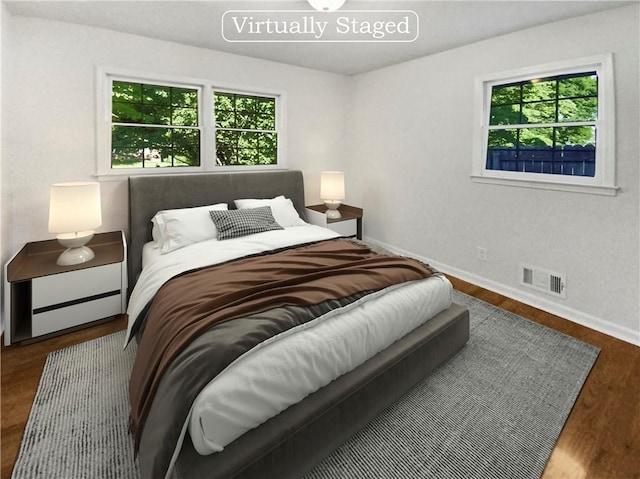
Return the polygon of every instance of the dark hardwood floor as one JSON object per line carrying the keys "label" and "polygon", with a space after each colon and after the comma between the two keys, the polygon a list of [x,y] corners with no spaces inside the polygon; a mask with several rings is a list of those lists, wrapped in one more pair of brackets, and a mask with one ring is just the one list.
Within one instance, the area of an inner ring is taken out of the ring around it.
{"label": "dark hardwood floor", "polygon": [[[577,338],[600,348],[601,353],[576,402],[547,465],[542,478],[585,478],[608,479],[640,478],[640,348],[526,305],[450,276],[456,289],[519,315]],[[114,320],[86,329],[25,346],[2,347],[1,358],[1,479],[9,479],[45,360],[49,352],[117,331],[126,328],[126,319],[122,316]]]}

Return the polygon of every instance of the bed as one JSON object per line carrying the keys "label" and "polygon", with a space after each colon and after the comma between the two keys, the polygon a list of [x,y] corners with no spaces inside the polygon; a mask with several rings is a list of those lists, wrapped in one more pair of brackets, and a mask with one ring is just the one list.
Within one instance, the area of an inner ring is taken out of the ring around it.
{"label": "bed", "polygon": [[[376,316],[370,312],[376,310],[383,319],[386,313],[376,304],[395,294],[400,305],[413,303],[423,317],[416,327],[405,333],[396,332],[399,338],[352,369],[338,373],[337,377],[265,421],[255,418],[255,423],[220,446],[214,443],[206,455],[196,452],[210,446],[191,433],[203,419],[180,422],[168,421],[162,405],[173,400],[164,388],[166,380],[159,385],[161,393],[152,401],[144,428],[139,436],[139,461],[143,478],[170,477],[174,478],[213,477],[300,477],[416,383],[463,347],[469,336],[468,311],[459,305],[437,299],[434,305],[403,299],[410,287],[391,287],[366,298],[357,297],[340,309],[351,310],[350,316],[369,319]],[[129,251],[129,282],[135,318],[145,317],[149,310],[144,292],[154,266],[143,268],[143,263],[155,265],[156,252],[150,251],[149,245],[154,236],[152,220],[158,211],[226,204],[232,209],[236,199],[272,199],[281,195],[292,203],[300,218],[305,219],[303,177],[300,171],[257,172],[133,177],[129,179],[130,230]],[[306,225],[294,230],[299,237],[292,241],[287,231],[268,231],[254,236],[274,238],[276,242],[285,237],[296,245],[313,248],[337,244],[352,248],[348,243]],[[444,280],[435,278],[413,283],[418,294],[426,294],[427,289],[443,289],[435,284]],[[199,261],[212,249],[203,241],[193,248]],[[149,334],[145,323],[136,331],[141,322],[130,321],[130,334]],[[249,255],[268,259],[276,255],[254,250],[256,241],[250,242]],[[265,348],[281,353],[286,343],[265,341]],[[322,316],[327,324],[341,312],[332,311]],[[169,278],[175,276],[163,266],[156,268]],[[312,320],[307,331],[325,326]],[[300,341],[294,334],[279,334],[282,338]],[[182,248],[176,258],[183,258],[189,248]],[[251,369],[258,371],[261,360],[255,360]],[[191,415],[201,402],[193,401]],[[183,263],[171,257],[167,264]],[[249,383],[261,378],[249,375]],[[289,254],[288,246],[281,249],[283,254]],[[229,261],[232,267],[243,261]],[[292,352],[301,347],[294,342]]]}

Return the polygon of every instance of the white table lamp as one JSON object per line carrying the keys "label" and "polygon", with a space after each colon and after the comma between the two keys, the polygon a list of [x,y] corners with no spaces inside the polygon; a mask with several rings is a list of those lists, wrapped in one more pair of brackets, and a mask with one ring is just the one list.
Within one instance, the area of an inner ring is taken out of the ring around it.
{"label": "white table lamp", "polygon": [[57,259],[57,265],[73,265],[83,263],[92,260],[96,254],[84,244],[90,241],[95,233],[94,229],[102,225],[100,193],[100,185],[96,182],[72,182],[51,185],[49,223],[48,231],[52,233],[58,233],[56,237],[59,243],[68,248]]}
{"label": "white table lamp", "polygon": [[321,182],[320,195],[326,207],[328,208],[326,214],[328,218],[336,219],[342,217],[338,209],[341,205],[341,201],[345,198],[344,173],[340,171],[325,171],[321,173]]}

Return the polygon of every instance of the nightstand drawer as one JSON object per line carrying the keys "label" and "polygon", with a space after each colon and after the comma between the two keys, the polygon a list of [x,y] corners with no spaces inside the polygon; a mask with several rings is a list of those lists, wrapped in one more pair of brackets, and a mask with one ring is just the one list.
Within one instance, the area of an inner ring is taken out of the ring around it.
{"label": "nightstand drawer", "polygon": [[71,271],[59,274],[36,278],[32,279],[32,310],[81,299],[112,291],[121,290],[122,286],[122,268],[120,262],[106,265]]}
{"label": "nightstand drawer", "polygon": [[99,319],[117,315],[121,313],[121,294],[114,295],[62,308],[54,309],[33,315],[32,320],[32,337],[39,336],[76,326]]}
{"label": "nightstand drawer", "polygon": [[333,223],[328,223],[326,227],[343,236],[349,237],[356,236],[357,232],[357,227],[356,220],[352,219]]}

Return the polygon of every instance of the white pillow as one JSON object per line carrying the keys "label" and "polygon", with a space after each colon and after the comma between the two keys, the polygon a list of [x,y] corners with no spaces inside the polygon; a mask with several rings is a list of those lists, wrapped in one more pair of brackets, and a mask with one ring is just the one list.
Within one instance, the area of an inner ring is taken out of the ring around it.
{"label": "white pillow", "polygon": [[155,239],[159,244],[160,249],[163,254],[170,252],[188,245],[216,238],[217,233],[215,225],[211,219],[208,211],[215,210],[227,210],[229,206],[225,203],[221,203],[207,206],[159,211],[152,220],[154,227],[152,233]]}
{"label": "white pillow", "polygon": [[270,206],[275,220],[281,227],[300,226],[305,226],[307,223],[301,219],[291,200],[281,195],[272,199],[243,199],[235,200],[235,204],[238,209],[244,209],[255,208],[265,206]]}

